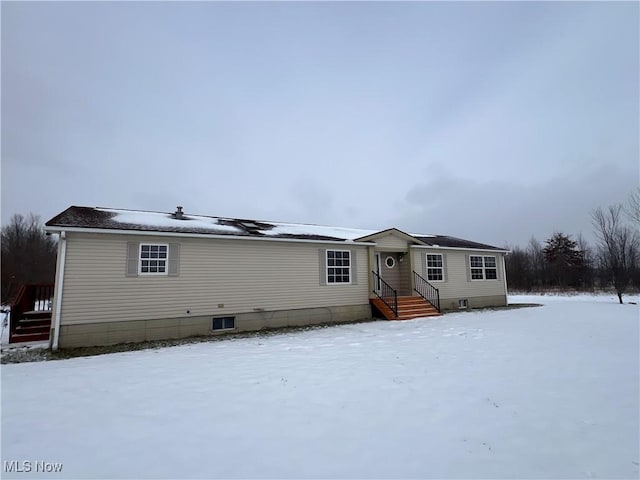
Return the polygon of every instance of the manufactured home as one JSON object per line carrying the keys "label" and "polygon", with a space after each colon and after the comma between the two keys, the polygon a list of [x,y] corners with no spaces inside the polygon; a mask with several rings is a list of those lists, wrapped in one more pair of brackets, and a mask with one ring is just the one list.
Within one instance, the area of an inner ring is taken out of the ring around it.
{"label": "manufactured home", "polygon": [[[32,304],[47,302],[50,306],[48,334],[53,349],[174,338],[282,327],[367,320],[373,317],[400,320],[436,315],[448,310],[507,305],[504,249],[448,236],[407,233],[394,228],[378,231],[185,214],[179,206],[174,213],[166,213],[72,206],[46,223],[46,232],[59,235],[55,287],[42,286],[27,295],[23,310],[31,310]],[[11,341],[22,341],[28,333],[18,317]]]}

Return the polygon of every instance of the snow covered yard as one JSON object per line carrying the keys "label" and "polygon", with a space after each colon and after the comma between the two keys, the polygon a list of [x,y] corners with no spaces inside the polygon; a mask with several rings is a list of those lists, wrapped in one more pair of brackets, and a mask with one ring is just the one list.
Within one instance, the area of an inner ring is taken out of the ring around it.
{"label": "snow covered yard", "polygon": [[36,462],[61,462],[64,468],[60,474],[39,474],[48,478],[512,478],[637,478],[639,474],[639,310],[637,305],[618,305],[614,297],[580,297],[518,296],[510,301],[545,303],[542,307],[450,314],[435,319],[357,324],[293,333],[64,360],[2,366],[2,461],[32,461],[32,473],[3,473],[3,478],[36,478]]}

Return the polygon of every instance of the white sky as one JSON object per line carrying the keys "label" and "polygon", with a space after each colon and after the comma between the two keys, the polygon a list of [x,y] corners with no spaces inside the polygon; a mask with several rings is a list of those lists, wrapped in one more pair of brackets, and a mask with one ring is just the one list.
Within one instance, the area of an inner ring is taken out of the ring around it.
{"label": "white sky", "polygon": [[635,2],[346,3],[294,2],[2,3],[2,224],[14,213],[38,213],[46,220],[72,204],[167,211],[183,204],[186,213],[379,229],[395,226],[406,231],[448,234],[499,245],[525,243],[532,234],[542,240],[556,230],[590,235],[590,209],[622,201],[639,182],[639,5]]}

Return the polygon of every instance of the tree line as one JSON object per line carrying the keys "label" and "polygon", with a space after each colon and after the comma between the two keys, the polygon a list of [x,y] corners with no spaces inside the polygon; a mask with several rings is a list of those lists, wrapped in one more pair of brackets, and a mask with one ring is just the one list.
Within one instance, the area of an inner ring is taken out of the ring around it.
{"label": "tree line", "polygon": [[542,243],[533,236],[526,247],[507,247],[511,252],[506,258],[508,288],[512,291],[542,291],[552,289],[572,289],[579,290],[614,289],[621,304],[622,295],[630,289],[640,290],[640,187],[630,197],[627,203],[612,205],[606,208],[598,208],[590,213],[597,243],[590,245],[581,234],[575,238],[563,232],[556,232]]}
{"label": "tree line", "polygon": [[[627,203],[597,209],[592,212],[592,222],[597,241],[595,245],[589,245],[580,234],[575,238],[563,232],[556,232],[542,243],[533,236],[526,247],[506,246],[511,252],[506,258],[507,282],[510,291],[542,291],[552,289],[574,289],[578,290],[613,289],[622,304],[622,295],[631,288],[640,290],[640,186],[630,197]],[[11,301],[22,284],[54,283],[57,244],[53,237],[46,235],[39,217],[33,214],[25,216],[16,213],[1,231],[1,300],[3,305]]]}
{"label": "tree line", "polygon": [[12,216],[8,225],[1,227],[1,260],[2,264],[1,275],[1,301],[4,306],[11,302],[22,284],[48,284],[53,283],[55,274],[57,243],[52,236],[46,235],[39,217],[33,214],[25,216],[18,214]]}

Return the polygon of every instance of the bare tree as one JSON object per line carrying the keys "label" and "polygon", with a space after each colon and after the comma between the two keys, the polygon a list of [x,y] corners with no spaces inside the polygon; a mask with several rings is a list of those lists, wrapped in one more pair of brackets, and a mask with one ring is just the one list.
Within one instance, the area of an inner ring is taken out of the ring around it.
{"label": "bare tree", "polygon": [[640,242],[637,231],[624,224],[621,217],[623,205],[612,205],[604,212],[600,207],[592,212],[592,220],[598,240],[598,257],[600,266],[608,281],[614,287],[620,303],[623,303],[622,297],[629,285],[638,266],[638,256],[640,248]]}
{"label": "bare tree", "polygon": [[531,279],[532,287],[537,288],[543,288],[548,285],[548,276],[547,267],[544,256],[543,248],[540,242],[536,238],[532,236],[526,249],[529,260],[529,266],[531,274]]}
{"label": "bare tree", "polygon": [[637,187],[635,191],[631,193],[629,198],[623,208],[624,211],[629,218],[634,222],[640,224],[640,187]]}
{"label": "bare tree", "polygon": [[589,245],[587,241],[581,233],[579,233],[576,239],[578,249],[583,252],[583,261],[582,276],[581,274],[583,288],[591,289],[594,285],[594,274],[596,266],[596,255],[593,248]]}
{"label": "bare tree", "polygon": [[505,257],[505,263],[507,274],[508,287],[510,291],[530,291],[532,287],[532,278],[530,260],[527,251],[517,246],[513,247],[506,246],[506,249],[511,251],[511,253]]}
{"label": "bare tree", "polygon": [[53,283],[55,274],[56,252],[56,244],[54,240],[45,234],[39,217],[30,213],[27,217],[20,215],[15,215],[11,218],[10,223],[1,229],[1,254],[2,266],[1,279],[2,283],[1,292],[1,303],[9,302],[22,284],[35,283]]}

